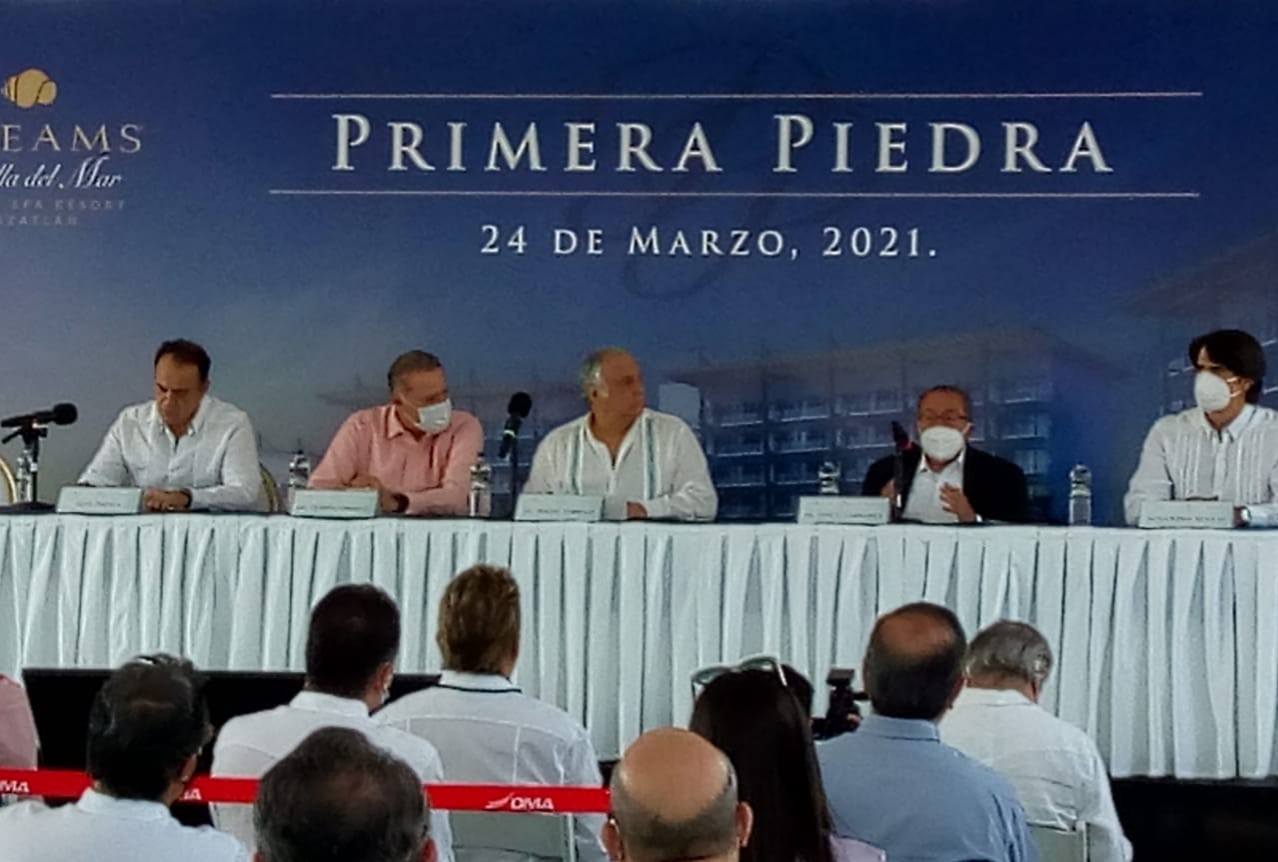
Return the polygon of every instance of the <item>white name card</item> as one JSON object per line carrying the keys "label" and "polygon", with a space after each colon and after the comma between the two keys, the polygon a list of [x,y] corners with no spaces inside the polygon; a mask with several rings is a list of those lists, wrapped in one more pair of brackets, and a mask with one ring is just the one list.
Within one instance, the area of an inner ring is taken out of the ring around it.
{"label": "white name card", "polygon": [[117,488],[108,487],[66,486],[60,489],[56,507],[57,513],[100,515],[127,515],[140,513],[142,506],[142,489],[134,487]]}
{"label": "white name card", "polygon": [[819,495],[800,497],[797,514],[797,523],[803,525],[865,525],[874,526],[886,524],[890,521],[890,499],[883,497]]}
{"label": "white name card", "polygon": [[604,504],[604,497],[597,496],[524,493],[519,496],[514,519],[520,521],[563,522],[596,522],[602,519]]}
{"label": "white name card", "polygon": [[1229,529],[1235,527],[1234,503],[1218,501],[1147,501],[1142,506],[1138,526],[1142,528],[1221,529]]}
{"label": "white name card", "polygon": [[373,489],[356,489],[334,490],[302,489],[292,489],[289,511],[292,516],[297,517],[340,519],[360,519],[374,517],[378,511],[378,492]]}

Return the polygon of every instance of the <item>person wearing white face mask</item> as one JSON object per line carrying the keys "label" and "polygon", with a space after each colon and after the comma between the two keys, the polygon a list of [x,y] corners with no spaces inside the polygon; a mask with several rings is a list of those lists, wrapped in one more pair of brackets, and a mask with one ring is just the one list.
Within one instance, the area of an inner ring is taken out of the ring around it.
{"label": "person wearing white face mask", "polygon": [[1192,340],[1187,355],[1197,369],[1193,391],[1197,407],[1160,418],[1150,429],[1124,502],[1127,523],[1137,525],[1145,500],[1219,500],[1234,503],[1237,525],[1278,526],[1278,411],[1259,406],[1266,366],[1264,351],[1254,337],[1240,330],[1217,330]]}
{"label": "person wearing white face mask", "polygon": [[[903,453],[905,486],[902,490],[904,505],[902,520],[935,524],[998,521],[1019,523],[1031,520],[1027,484],[1023,471],[1013,463],[969,446],[968,441],[972,430],[970,398],[958,387],[943,385],[933,387],[922,393],[917,403],[916,417],[921,447],[915,446]],[[862,495],[895,497],[894,456],[889,456],[875,462],[868,471],[862,487]]]}
{"label": "person wearing white face mask", "polygon": [[387,375],[391,403],[352,414],[340,428],[310,480],[310,487],[323,489],[372,488],[379,491],[379,506],[382,512],[415,515],[465,516],[471,469],[484,445],[480,422],[468,413],[452,408],[446,376],[438,357],[416,349],[397,357]]}

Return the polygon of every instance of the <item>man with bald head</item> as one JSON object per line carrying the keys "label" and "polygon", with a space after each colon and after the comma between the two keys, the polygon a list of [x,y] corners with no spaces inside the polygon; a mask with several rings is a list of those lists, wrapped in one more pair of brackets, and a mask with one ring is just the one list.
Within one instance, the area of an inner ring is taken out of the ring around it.
{"label": "man with bald head", "polygon": [[643,733],[626,751],[614,771],[611,782],[611,813],[602,833],[610,859],[631,862],[668,862],[672,860],[703,860],[707,862],[735,862],[749,838],[753,820],[751,808],[738,800],[736,775],[727,757],[702,737],[673,727]]}
{"label": "man with bald head", "polygon": [[692,521],[712,521],[717,513],[717,497],[702,448],[690,427],[681,418],[646,408],[643,377],[636,359],[621,348],[602,348],[587,355],[580,368],[579,380],[590,411],[584,416],[550,431],[537,447],[525,492],[598,496],[604,497],[604,517],[612,520],[657,519]]}
{"label": "man with bald head", "polygon": [[1038,859],[1036,849],[1028,834],[1024,813],[1012,787],[995,772],[940,741],[937,724],[962,690],[966,638],[958,619],[947,608],[922,602],[903,606],[877,620],[863,661],[863,675],[874,711],[855,732],[819,745],[818,755],[836,833],[881,847],[890,859],[912,862],[959,862],[976,859],[1004,862]]}

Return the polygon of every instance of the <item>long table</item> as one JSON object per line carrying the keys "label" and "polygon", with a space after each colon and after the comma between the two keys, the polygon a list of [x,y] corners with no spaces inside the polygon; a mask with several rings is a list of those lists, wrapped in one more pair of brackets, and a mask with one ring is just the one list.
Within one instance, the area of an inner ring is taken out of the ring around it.
{"label": "long table", "polygon": [[1093,735],[1115,776],[1258,777],[1278,773],[1278,534],[1255,532],[1175,532],[1019,527],[801,527],[790,525],[522,524],[391,519],[354,522],[305,521],[281,516],[184,515],[107,518],[33,515],[0,517],[0,672],[15,675],[24,666],[112,666],[137,653],[162,650],[187,656],[204,668],[301,669],[309,608],[332,585],[371,580],[400,602],[404,634],[399,666],[407,671],[437,669],[435,607],[450,576],[480,560],[510,566],[522,587],[523,629],[517,680],[526,692],[558,704],[587,724],[600,756],[613,755],[645,728],[686,721],[691,705],[690,672],[700,666],[762,652],[778,655],[820,683],[830,666],[858,666],[873,619],[883,611],[920,598],[955,609],[969,633],[1001,617],[1027,620],[1043,631],[1056,650],[1057,666],[1042,698],[1045,706]]}

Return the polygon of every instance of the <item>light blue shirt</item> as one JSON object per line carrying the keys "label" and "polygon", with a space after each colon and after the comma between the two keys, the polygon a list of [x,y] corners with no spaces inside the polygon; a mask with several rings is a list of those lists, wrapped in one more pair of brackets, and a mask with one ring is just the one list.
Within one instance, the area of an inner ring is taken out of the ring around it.
{"label": "light blue shirt", "polygon": [[867,717],[857,731],[823,743],[816,748],[836,834],[860,840],[884,849],[892,862],[969,862],[976,859],[992,862],[1037,862],[1038,854],[1026,827],[1024,813],[1012,787],[992,770],[941,742],[936,724],[930,721],[897,719],[874,715]]}

